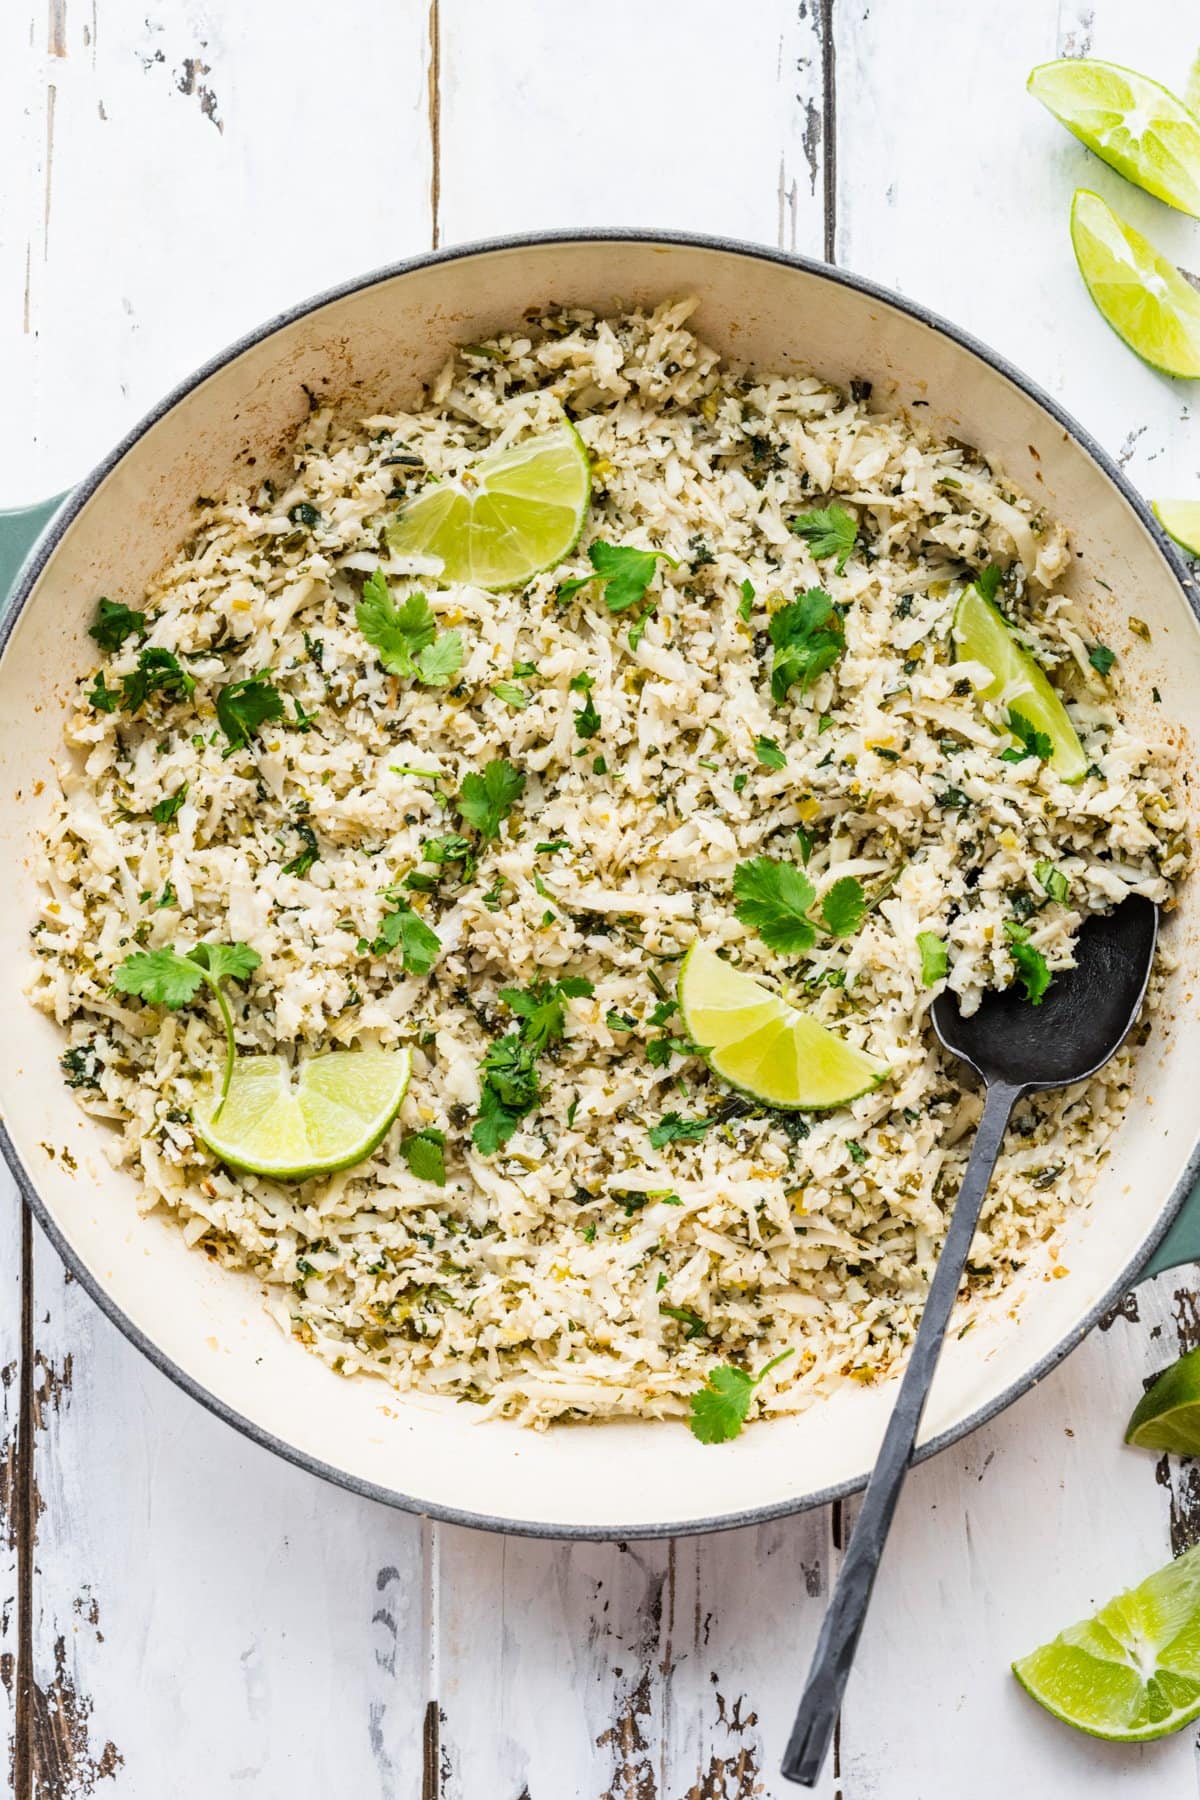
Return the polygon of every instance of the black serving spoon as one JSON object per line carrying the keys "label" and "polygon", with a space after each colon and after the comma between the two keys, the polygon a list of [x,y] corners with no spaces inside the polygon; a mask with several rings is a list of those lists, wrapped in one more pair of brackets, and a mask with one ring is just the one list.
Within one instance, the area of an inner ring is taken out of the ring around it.
{"label": "black serving spoon", "polygon": [[1075,968],[1056,977],[1037,1008],[1014,988],[987,994],[976,1012],[964,1019],[952,992],[943,990],[930,1010],[934,1027],[945,1048],[969,1064],[985,1082],[986,1104],[894,1407],[823,1625],[782,1767],[784,1778],[812,1787],[817,1782],[828,1751],[878,1569],[985,1196],[1013,1108],[1025,1094],[1081,1082],[1102,1067],[1117,1050],[1138,1016],[1151,972],[1159,914],[1154,904],[1134,895],[1108,915],[1089,917],[1078,934]]}

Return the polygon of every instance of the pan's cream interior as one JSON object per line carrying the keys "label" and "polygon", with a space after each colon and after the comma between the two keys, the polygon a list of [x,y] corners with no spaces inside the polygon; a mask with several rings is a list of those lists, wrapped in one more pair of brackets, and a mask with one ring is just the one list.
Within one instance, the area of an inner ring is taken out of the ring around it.
{"label": "pan's cream interior", "polygon": [[[1070,527],[1078,554],[1074,579],[1103,640],[1116,646],[1149,729],[1190,737],[1200,709],[1200,632],[1156,543],[1106,475],[1038,403],[969,350],[888,304],[814,272],[715,247],[615,240],[500,248],[414,269],[330,302],[272,332],[184,395],[127,450],[74,519],[38,581],[0,663],[0,824],[7,877],[0,917],[9,1040],[0,1075],[0,1109],[20,1162],[72,1253],[132,1326],[200,1391],[291,1453],[417,1506],[484,1515],[496,1521],[610,1533],[719,1521],[750,1510],[788,1507],[864,1475],[876,1453],[892,1390],[851,1388],[803,1416],[758,1426],[727,1447],[702,1447],[679,1425],[617,1424],[534,1433],[500,1423],[480,1425],[473,1408],[395,1395],[367,1378],[346,1382],[278,1332],[262,1312],[256,1287],[186,1250],[175,1228],[137,1215],[131,1181],[108,1167],[102,1129],[78,1112],[58,1070],[58,1033],[21,1001],[35,899],[30,850],[74,675],[93,662],[86,627],[99,593],[137,604],[143,583],[185,535],[193,496],[222,486],[243,464],[268,462],[305,415],[308,389],[372,411],[412,399],[456,339],[471,341],[552,301],[606,308],[695,290],[701,297],[698,329],[726,351],[764,367],[803,366],[840,380],[865,375],[888,403],[922,403],[918,419],[983,447]],[[1184,1172],[1196,1133],[1193,1068],[1199,1030],[1191,1003],[1200,955],[1187,897],[1164,934],[1179,963],[1160,1022],[1140,1061],[1137,1092],[1115,1152],[1062,1248],[1063,1279],[1033,1264],[996,1313],[947,1349],[927,1417],[926,1437],[943,1434],[997,1400],[1074,1333],[1141,1250]],[[1141,644],[1124,626],[1130,610],[1151,624],[1152,644]]]}

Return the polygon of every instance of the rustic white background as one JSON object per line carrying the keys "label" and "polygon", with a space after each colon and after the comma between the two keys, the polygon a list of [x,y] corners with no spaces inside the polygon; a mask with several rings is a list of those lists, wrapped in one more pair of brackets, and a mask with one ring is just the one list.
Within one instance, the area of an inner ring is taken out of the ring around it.
{"label": "rustic white background", "polygon": [[[1082,295],[1066,232],[1072,187],[1093,185],[1192,269],[1200,269],[1200,228],[1119,183],[1023,94],[1033,63],[1092,50],[1184,89],[1200,37],[1200,16],[1182,0],[1005,0],[599,0],[3,0],[0,20],[0,507],[66,487],[168,386],[230,338],[307,293],[437,243],[530,227],[638,223],[728,233],[834,259],[932,305],[999,347],[1087,423],[1149,494],[1200,492],[1190,387],[1158,378],[1122,350]],[[250,1792],[267,1800],[784,1800],[777,1760],[852,1509],[674,1545],[544,1545],[433,1526],[325,1486],[240,1440],[148,1367],[69,1280],[5,1187],[0,1193],[1,1693],[15,1800],[217,1800]],[[1200,1285],[1190,1273],[1144,1288],[1040,1389],[910,1482],[848,1699],[824,1800],[1193,1798],[1200,1789],[1196,1734],[1128,1752],[1073,1736],[1030,1706],[1005,1671],[1017,1655],[1200,1536],[1200,1476],[1121,1448],[1120,1429],[1145,1376],[1200,1337]]]}

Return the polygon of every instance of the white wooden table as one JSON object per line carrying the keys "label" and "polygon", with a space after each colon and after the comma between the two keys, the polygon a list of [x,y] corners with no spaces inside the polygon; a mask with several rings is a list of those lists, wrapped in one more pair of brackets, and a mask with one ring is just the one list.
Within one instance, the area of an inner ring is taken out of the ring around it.
{"label": "white wooden table", "polygon": [[[225,341],[306,293],[435,244],[524,228],[616,223],[707,229],[830,257],[949,314],[1026,368],[1101,438],[1149,493],[1200,492],[1191,388],[1159,379],[1120,349],[1081,292],[1066,232],[1072,187],[1094,185],[1182,261],[1200,268],[1200,228],[1122,186],[1022,93],[1033,63],[1090,49],[1184,87],[1200,30],[1184,0],[741,0],[52,0],[6,0],[0,18],[0,506],[66,487],[167,387]],[[227,1795],[457,1800],[783,1800],[777,1759],[849,1521],[849,1507],[711,1539],[628,1546],[538,1544],[432,1525],[325,1486],[234,1436],[149,1367],[69,1280],[6,1186],[0,1222],[2,1387],[0,1677],[16,1799],[218,1800]],[[1028,1704],[1006,1672],[1009,1660],[1200,1536],[1200,1474],[1121,1449],[1120,1428],[1143,1377],[1200,1337],[1200,1280],[1166,1276],[1134,1297],[1037,1391],[910,1481],[822,1793],[857,1800],[1195,1796],[1200,1779],[1195,1733],[1131,1752],[1070,1735]]]}

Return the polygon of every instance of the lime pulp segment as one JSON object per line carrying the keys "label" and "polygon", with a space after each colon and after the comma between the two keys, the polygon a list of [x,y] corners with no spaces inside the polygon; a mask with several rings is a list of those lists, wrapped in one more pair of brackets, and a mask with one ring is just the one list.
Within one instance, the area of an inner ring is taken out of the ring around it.
{"label": "lime pulp segment", "polygon": [[964,592],[955,611],[953,634],[962,660],[980,663],[991,672],[992,680],[981,692],[983,698],[1001,700],[1010,714],[1015,711],[1051,740],[1050,766],[1067,782],[1078,782],[1086,772],[1087,759],[1064,706],[1040,666],[1017,641],[998,609],[971,585]]}
{"label": "lime pulp segment", "polygon": [[1071,1628],[1013,1665],[1014,1673],[1030,1695],[1057,1718],[1095,1736],[1132,1743],[1162,1737],[1200,1718],[1200,1550],[1198,1546],[1107,1604],[1094,1617]]}
{"label": "lime pulp segment", "polygon": [[348,1167],[364,1159],[379,1144],[396,1116],[408,1084],[412,1057],[408,1049],[388,1050],[373,1047],[350,1051],[339,1051],[302,1061],[294,1072],[279,1056],[238,1057],[224,1106],[215,1087],[195,1109],[193,1122],[207,1147],[230,1167],[251,1173],[298,1180]]}
{"label": "lime pulp segment", "polygon": [[1071,216],[1071,236],[1080,272],[1092,298],[1107,323],[1138,356],[1162,372],[1182,378],[1200,378],[1200,296],[1179,273],[1177,269],[1097,195],[1082,188],[1075,193]]}
{"label": "lime pulp segment", "polygon": [[697,942],[688,953],[680,975],[678,1003],[691,1041],[704,1047],[711,1067],[728,1082],[766,1105],[795,1110],[820,1110],[844,1105],[880,1084],[888,1072],[886,1067],[777,996],[752,977],[734,969],[714,952]]}
{"label": "lime pulp segment", "polygon": [[1185,213],[1200,218],[1200,121],[1180,100],[1158,83],[1119,65],[1091,59],[1064,59],[1034,68],[1026,87],[1077,138],[1130,182]]}
{"label": "lime pulp segment", "polygon": [[1185,1354],[1163,1372],[1145,1394],[1132,1415],[1126,1434],[1126,1442],[1135,1446],[1179,1455],[1200,1456],[1200,1347]]}
{"label": "lime pulp segment", "polygon": [[588,453],[573,426],[565,426],[480,460],[460,477],[432,484],[409,502],[387,527],[388,544],[395,553],[441,559],[441,580],[465,583],[491,590],[516,586],[565,559],[581,534],[590,501],[591,483]]}
{"label": "lime pulp segment", "polygon": [[1153,511],[1166,532],[1184,549],[1192,556],[1200,557],[1200,501],[1176,500],[1153,501]]}

